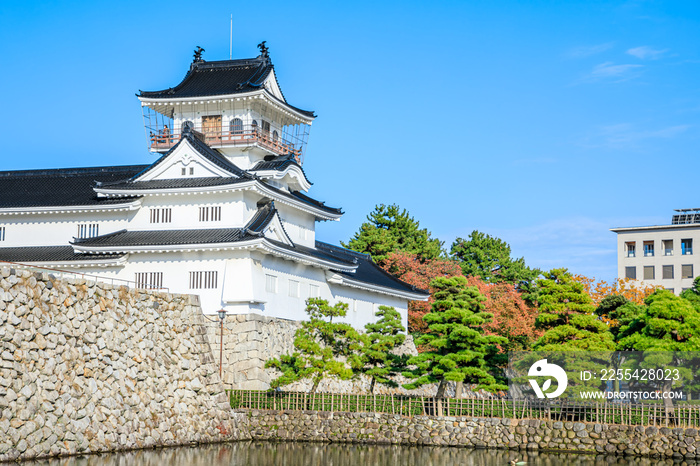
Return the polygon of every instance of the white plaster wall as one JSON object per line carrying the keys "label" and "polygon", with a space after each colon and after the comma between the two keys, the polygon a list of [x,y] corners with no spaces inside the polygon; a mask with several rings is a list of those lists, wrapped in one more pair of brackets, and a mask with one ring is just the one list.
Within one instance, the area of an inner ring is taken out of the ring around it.
{"label": "white plaster wall", "polygon": [[[649,284],[662,286],[668,289],[673,289],[675,294],[679,294],[684,289],[692,287],[694,277],[700,275],[700,225],[675,225],[671,226],[661,226],[651,229],[642,229],[617,232],[618,276],[624,279],[626,267],[636,267],[637,280]],[[681,239],[693,239],[693,254],[683,255],[681,251]],[[674,265],[674,279],[663,279],[662,269],[663,265]],[[655,266],[655,280],[644,280],[644,266]],[[682,265],[689,265],[693,264],[693,278],[681,278]],[[645,256],[643,245],[645,241],[654,241],[654,256]],[[635,257],[627,257],[626,242],[636,242],[636,252]],[[673,255],[666,255],[663,246],[663,240],[673,240]]]}
{"label": "white plaster wall", "polygon": [[288,234],[294,243],[303,245],[309,247],[315,247],[315,218],[314,216],[282,204],[276,203],[283,225]]}
{"label": "white plaster wall", "polygon": [[15,215],[0,215],[0,226],[5,228],[5,240],[0,242],[0,247],[45,246],[68,245],[79,233],[78,225],[82,224],[95,223],[99,224],[99,235],[126,228],[130,217],[134,215],[136,211],[126,211],[122,212],[109,212],[55,213]]}

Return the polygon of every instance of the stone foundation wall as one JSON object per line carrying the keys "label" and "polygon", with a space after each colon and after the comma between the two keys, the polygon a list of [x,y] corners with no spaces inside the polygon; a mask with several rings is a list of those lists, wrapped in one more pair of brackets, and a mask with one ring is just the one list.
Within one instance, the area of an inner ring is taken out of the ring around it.
{"label": "stone foundation wall", "polygon": [[[299,322],[253,314],[227,316],[224,324],[223,347],[223,380],[227,388],[242,390],[269,390],[271,380],[277,376],[274,370],[264,368],[265,361],[293,351],[294,334],[300,326]],[[319,384],[318,391],[329,393],[368,393],[371,381],[364,376],[352,381],[343,381],[335,379],[325,379]],[[375,393],[380,394],[396,393],[432,396],[436,393],[437,387],[432,385],[409,391],[401,387],[394,389],[378,384],[375,388]],[[207,327],[207,337],[218,364],[220,355],[221,337],[219,321],[210,323]],[[398,350],[396,354],[407,354],[416,355],[417,351],[410,335]],[[285,391],[309,391],[312,385],[309,380],[286,386]],[[406,379],[399,377],[397,382],[406,383]],[[454,394],[453,387],[447,391]]]}
{"label": "stone foundation wall", "polygon": [[160,293],[148,293],[81,280],[56,281],[48,275],[2,267],[0,271],[0,460],[24,459],[38,457],[247,438],[246,416],[231,412],[211,349],[205,335],[209,322],[203,316],[193,297]]}
{"label": "stone foundation wall", "polygon": [[251,437],[255,440],[345,442],[359,443],[446,446],[458,446],[474,448],[512,449],[527,450],[548,450],[615,455],[700,458],[696,447],[700,442],[700,435],[695,428],[677,429],[568,422],[487,418],[417,416],[411,418],[387,414],[240,410],[248,416]]}

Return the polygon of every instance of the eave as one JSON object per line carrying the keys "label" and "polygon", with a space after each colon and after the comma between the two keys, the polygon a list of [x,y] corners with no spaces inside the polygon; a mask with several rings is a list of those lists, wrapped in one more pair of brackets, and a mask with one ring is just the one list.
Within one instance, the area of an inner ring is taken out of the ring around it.
{"label": "eave", "polygon": [[142,106],[147,106],[153,104],[168,106],[172,106],[186,104],[207,104],[222,102],[262,99],[271,105],[275,106],[281,112],[288,116],[296,119],[305,124],[311,125],[315,118],[304,115],[287,104],[274,97],[267,89],[262,88],[254,91],[247,92],[214,96],[208,96],[207,98],[197,97],[163,98],[152,98],[137,96],[140,101]]}
{"label": "eave", "polygon": [[377,285],[371,284],[361,281],[352,279],[343,275],[331,272],[326,272],[327,282],[335,284],[364,290],[392,296],[414,301],[427,301],[430,296],[423,293],[403,291]]}
{"label": "eave", "polygon": [[[136,210],[140,208],[142,203],[142,199],[138,199],[127,203],[106,205],[102,206],[96,205],[74,206],[45,206],[14,208],[0,208],[0,215],[20,215],[43,214],[64,214],[68,213],[99,212],[107,212],[130,211]],[[132,195],[128,197],[134,197]]]}

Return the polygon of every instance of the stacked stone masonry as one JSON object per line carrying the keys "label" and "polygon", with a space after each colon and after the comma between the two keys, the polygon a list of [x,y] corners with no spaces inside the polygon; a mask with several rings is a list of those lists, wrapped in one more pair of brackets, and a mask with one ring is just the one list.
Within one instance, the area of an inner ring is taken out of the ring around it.
{"label": "stacked stone masonry", "polygon": [[5,460],[228,440],[247,437],[241,429],[246,417],[231,412],[205,330],[211,323],[203,317],[195,296],[151,293],[82,280],[58,281],[46,274],[1,267],[0,275],[0,460]]}
{"label": "stacked stone masonry", "polygon": [[239,410],[249,417],[250,436],[255,440],[278,441],[315,441],[324,442],[448,446],[479,448],[563,451],[613,455],[700,458],[697,446],[700,442],[700,434],[697,429],[613,425],[588,423],[488,418],[417,416],[410,418],[398,415],[367,413],[344,413],[288,411]]}

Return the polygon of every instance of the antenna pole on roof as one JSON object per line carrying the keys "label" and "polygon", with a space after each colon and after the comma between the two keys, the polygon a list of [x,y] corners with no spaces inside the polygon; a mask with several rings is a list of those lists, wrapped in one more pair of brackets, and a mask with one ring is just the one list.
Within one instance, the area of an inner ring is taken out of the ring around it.
{"label": "antenna pole on roof", "polygon": [[230,61],[232,58],[232,15],[231,13],[230,26]]}

